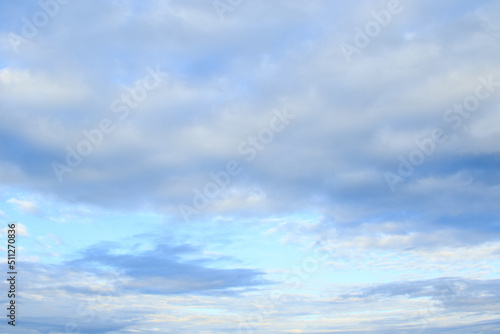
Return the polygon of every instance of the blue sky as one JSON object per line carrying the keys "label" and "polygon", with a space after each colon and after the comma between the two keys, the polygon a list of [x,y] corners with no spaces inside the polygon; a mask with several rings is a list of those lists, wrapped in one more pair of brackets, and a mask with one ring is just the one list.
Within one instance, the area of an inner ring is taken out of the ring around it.
{"label": "blue sky", "polygon": [[19,269],[18,323],[15,329],[1,322],[0,333],[52,334],[73,333],[311,333],[491,333],[500,331],[500,209],[500,140],[499,1],[329,1],[325,0],[225,1],[40,0],[20,3],[0,0],[0,209],[1,235],[7,243],[6,224],[17,222]]}

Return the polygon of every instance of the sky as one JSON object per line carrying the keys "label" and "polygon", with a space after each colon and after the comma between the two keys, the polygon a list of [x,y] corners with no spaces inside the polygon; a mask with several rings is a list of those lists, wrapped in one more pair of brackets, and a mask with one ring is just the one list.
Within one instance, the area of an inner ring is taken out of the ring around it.
{"label": "sky", "polygon": [[[3,278],[7,276],[8,224],[16,224],[17,287],[15,328],[3,314],[0,333],[46,334],[213,333],[337,333],[353,334],[500,333],[500,105],[500,1],[322,0],[147,0],[66,0],[14,1],[0,0],[0,224]],[[1,279],[2,306],[7,307],[9,284]]]}

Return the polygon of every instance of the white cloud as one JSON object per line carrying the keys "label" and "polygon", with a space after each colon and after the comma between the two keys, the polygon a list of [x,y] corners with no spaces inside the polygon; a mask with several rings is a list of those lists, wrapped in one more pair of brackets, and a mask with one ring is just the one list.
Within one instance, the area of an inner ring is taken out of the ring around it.
{"label": "white cloud", "polygon": [[[28,230],[26,226],[23,224],[19,223],[15,223],[16,227],[16,234],[19,236],[29,236]],[[7,235],[7,230],[10,228],[6,227],[1,230],[3,235]]]}
{"label": "white cloud", "polygon": [[26,226],[20,223],[17,223],[16,225],[17,229],[16,231],[19,236],[29,236],[28,230]]}
{"label": "white cloud", "polygon": [[40,215],[41,211],[39,207],[34,203],[29,201],[21,200],[14,198],[10,198],[12,199],[7,200],[7,203],[14,205],[16,208],[26,213],[28,213],[34,215]]}

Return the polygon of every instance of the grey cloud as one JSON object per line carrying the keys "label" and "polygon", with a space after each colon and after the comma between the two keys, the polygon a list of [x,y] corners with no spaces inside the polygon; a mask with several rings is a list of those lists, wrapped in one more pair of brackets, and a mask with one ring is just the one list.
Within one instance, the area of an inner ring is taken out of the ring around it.
{"label": "grey cloud", "polygon": [[[278,2],[282,9],[262,21],[253,21],[254,17],[269,10],[261,1],[238,8],[227,21],[220,22],[211,7],[192,3],[184,5],[156,2],[142,7],[137,16],[127,16],[130,4],[99,4],[100,11],[89,13],[91,6],[73,2],[33,42],[39,62],[25,58],[31,74],[44,73],[60,88],[71,82],[81,82],[89,97],[78,106],[68,103],[53,110],[47,107],[25,105],[19,119],[4,117],[4,127],[15,126],[25,137],[19,140],[21,151],[7,145],[3,161],[19,167],[25,178],[19,183],[37,191],[54,193],[67,200],[89,202],[107,207],[136,208],[147,202],[170,215],[178,215],[178,205],[193,200],[192,189],[208,182],[208,172],[220,170],[229,159],[242,159],[236,148],[246,136],[258,131],[272,108],[291,107],[300,116],[247,166],[242,176],[233,180],[231,187],[247,190],[258,187],[266,196],[266,202],[248,208],[247,212],[286,212],[290,207],[326,210],[333,204],[358,213],[353,222],[374,214],[390,215],[395,207],[406,214],[438,221],[466,203],[475,207],[474,212],[486,211],[492,216],[498,213],[489,203],[473,199],[475,192],[496,198],[497,174],[490,170],[480,174],[460,161],[461,151],[452,145],[442,147],[457,164],[443,170],[443,159],[432,156],[398,190],[398,194],[391,194],[382,176],[385,171],[397,168],[399,154],[408,154],[415,147],[413,136],[440,125],[443,111],[467,90],[450,86],[456,82],[465,82],[495,68],[496,47],[490,43],[492,29],[497,29],[489,18],[498,6],[485,1],[472,8],[463,4],[453,14],[454,18],[436,25],[432,22],[440,10],[428,4],[412,5],[398,21],[373,41],[373,48],[366,48],[353,66],[347,66],[339,51],[334,22],[320,14],[329,11],[338,19],[342,12],[354,16],[357,9],[370,7],[366,1],[351,6],[318,1],[312,4]],[[59,185],[50,166],[50,161],[65,161],[66,145],[74,146],[82,138],[80,130],[93,128],[102,117],[112,117],[109,107],[111,102],[145,74],[145,67],[156,65],[170,75],[123,124],[117,121],[117,130]],[[437,185],[460,172],[463,179],[486,180],[472,188],[467,185],[446,189],[439,195],[430,188],[414,189],[432,175]],[[36,143],[37,139],[53,132],[60,122],[66,128],[50,143]],[[367,17],[356,17],[354,22],[343,22],[339,29],[350,37],[352,26],[364,24]],[[407,40],[402,36],[405,29],[412,29],[417,21],[427,28],[417,30],[415,40]],[[21,101],[10,99],[5,115],[18,113],[12,107]],[[92,24],[72,24],[80,17],[92,17]],[[55,33],[56,27],[68,27],[67,37]],[[397,144],[409,142],[401,148],[385,147],[387,141]],[[422,65],[412,54],[425,54]],[[2,129],[3,137],[15,139],[9,131]],[[454,57],[454,48],[469,57]],[[309,17],[320,17],[320,23],[312,24]],[[433,14],[424,21],[417,13]],[[25,120],[36,114],[39,123]],[[441,210],[435,209],[436,200],[444,204]],[[16,66],[11,57],[6,57],[9,66]],[[311,29],[299,35],[305,25]],[[480,54],[471,53],[479,48],[484,51]]]}
{"label": "grey cloud", "polygon": [[[479,139],[467,126],[494,114],[499,102],[498,95],[486,102],[478,113],[392,194],[383,178],[384,171],[398,169],[398,155],[407,155],[416,147],[415,138],[443,124],[442,116],[446,109],[472,92],[478,76],[493,73],[497,79],[498,4],[489,0],[468,4],[414,2],[350,65],[346,64],[337,43],[353,37],[353,27],[363,25],[381,2],[359,1],[354,3],[279,1],[271,8],[264,0],[244,4],[221,23],[210,4],[155,1],[136,9],[131,3],[71,3],[28,45],[30,51],[15,55],[3,49],[1,85],[2,109],[0,116],[1,159],[2,183],[53,195],[70,202],[83,202],[130,211],[147,204],[175,220],[181,220],[177,205],[192,202],[194,187],[202,188],[209,180],[208,172],[222,170],[229,159],[241,160],[245,171],[232,181],[225,198],[217,198],[198,218],[223,214],[238,217],[288,213],[310,210],[324,215],[316,234],[334,226],[350,237],[368,220],[376,227],[386,220],[413,222],[403,231],[434,232],[436,226],[461,230],[443,242],[454,244],[465,240],[463,236],[468,232],[478,244],[498,236],[498,150],[494,134]],[[67,145],[74,147],[82,137],[81,130],[95,127],[103,117],[114,117],[109,104],[145,75],[147,66],[157,66],[169,76],[123,123],[115,118],[117,129],[60,184],[50,166],[51,161],[65,161]],[[250,164],[237,151],[238,143],[262,129],[273,110],[288,107],[298,116]],[[258,273],[250,271],[219,271],[189,263],[180,263],[161,258],[162,250],[150,254],[177,271],[180,278],[193,274],[205,275],[212,282],[167,291],[214,289],[230,286],[230,275],[239,276],[234,285],[252,284]],[[107,254],[99,263],[138,276],[141,256]],[[20,28],[11,18],[0,29],[5,33]],[[437,246],[436,236],[431,243],[421,239],[408,247]],[[20,14],[17,8],[9,7],[1,15]],[[88,263],[95,257],[90,251],[79,263]],[[171,280],[151,267],[149,274]],[[253,196],[263,199],[255,202],[240,200]],[[443,20],[443,8],[454,10]],[[23,93],[41,103],[30,103],[30,98],[19,98]],[[490,146],[490,152],[482,152],[481,147]],[[132,10],[139,10],[137,15],[127,15]],[[16,87],[18,95],[8,94]],[[24,8],[27,14],[35,8]]]}
{"label": "grey cloud", "polygon": [[211,266],[208,259],[188,260],[183,260],[182,256],[195,250],[191,246],[185,245],[175,247],[164,245],[159,245],[153,250],[136,253],[117,254],[105,244],[86,250],[81,258],[67,263],[67,267],[92,272],[97,268],[109,268],[115,270],[123,275],[124,289],[141,293],[160,294],[193,293],[202,293],[214,290],[223,290],[233,288],[244,288],[271,283],[260,277],[264,273],[250,269],[218,269]]}
{"label": "grey cloud", "polygon": [[500,303],[500,296],[498,292],[498,288],[500,284],[500,280],[475,280],[462,278],[444,277],[436,279],[421,281],[394,282],[375,286],[364,290],[357,296],[368,297],[375,297],[386,298],[398,296],[405,296],[412,299],[417,298],[429,297],[450,309],[455,311],[466,308],[477,307],[481,304],[490,305],[494,305]]}

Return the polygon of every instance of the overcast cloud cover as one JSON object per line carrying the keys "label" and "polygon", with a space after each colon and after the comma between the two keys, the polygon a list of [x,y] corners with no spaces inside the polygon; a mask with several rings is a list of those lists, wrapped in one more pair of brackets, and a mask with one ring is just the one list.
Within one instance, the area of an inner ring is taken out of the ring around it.
{"label": "overcast cloud cover", "polygon": [[16,222],[19,247],[18,318],[15,330],[2,319],[0,333],[54,334],[69,333],[410,333],[500,333],[500,22],[500,0],[383,1],[203,0],[68,0],[14,1],[0,0],[0,209],[1,233],[6,244],[6,223]]}

